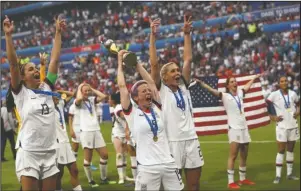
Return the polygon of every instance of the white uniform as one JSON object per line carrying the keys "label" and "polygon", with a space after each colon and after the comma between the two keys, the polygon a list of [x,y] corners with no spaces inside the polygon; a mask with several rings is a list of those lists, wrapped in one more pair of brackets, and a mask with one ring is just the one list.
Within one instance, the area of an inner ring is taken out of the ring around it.
{"label": "white uniform", "polygon": [[119,103],[114,109],[114,117],[112,133],[112,143],[114,138],[118,138],[119,139],[124,143],[126,142],[125,137],[125,131],[126,121],[120,117],[120,112],[122,112],[122,107]]}
{"label": "white uniform", "polygon": [[[200,167],[204,165],[204,161],[202,153],[196,132],[193,119],[192,112],[191,97],[189,91],[184,84],[179,86],[181,90],[185,103],[185,111],[183,111],[177,107],[177,102],[174,93],[165,84],[161,83],[160,93],[160,97],[162,102],[162,108],[164,123],[166,128],[166,132],[169,142],[170,149],[172,154],[175,158],[176,164],[179,169],[186,168],[188,169]],[[180,96],[179,91],[175,92],[177,97],[181,100]]]}
{"label": "white uniform", "polygon": [[[279,122],[277,122],[276,127],[276,137],[277,141],[281,142],[294,141],[298,140],[300,137],[298,125],[297,121],[293,116],[293,115],[296,111],[296,109],[295,104],[299,102],[299,99],[297,95],[294,91],[290,90],[289,90],[287,95],[282,95],[281,91],[279,90],[271,93],[270,96],[266,99],[270,102],[272,102],[275,108],[277,116],[282,116],[283,120]],[[289,101],[290,109],[286,109],[286,103],[287,105]]]}
{"label": "white uniform", "polygon": [[57,104],[56,117],[56,129],[57,137],[59,145],[57,152],[58,163],[64,165],[72,163],[76,161],[76,159],[74,155],[71,147],[66,129],[66,125],[65,120],[63,113],[64,106],[64,102],[63,100],[59,100],[59,103]]}
{"label": "white uniform", "polygon": [[[54,103],[50,95],[37,94],[23,85],[21,85],[19,94],[13,93],[14,100],[21,119],[21,125],[16,144],[16,149],[18,148],[16,159],[16,173],[19,180],[20,181],[21,176],[31,176],[37,179],[44,179],[53,175],[59,172],[58,168],[56,166],[56,152],[57,146],[55,123],[55,110]],[[51,91],[50,85],[42,83],[39,88],[44,91]]]}
{"label": "white uniform", "polygon": [[[141,110],[131,104],[128,110],[124,110],[125,118],[128,123],[133,136],[136,141],[137,145],[136,151],[137,153],[138,171],[135,190],[159,190],[161,183],[163,184],[165,190],[182,190],[184,186],[182,182],[181,177],[177,172],[178,172],[175,162],[170,152],[168,142],[163,124],[162,117],[161,118],[162,113],[158,106],[154,105],[152,106],[155,114],[158,127],[157,135],[158,139],[156,143],[153,139],[154,136],[150,126],[146,118]],[[153,120],[151,113],[144,113],[152,120]]]}
{"label": "white uniform", "polygon": [[80,143],[80,119],[79,110],[75,105],[75,103],[74,103],[70,106],[69,111],[69,115],[72,116],[73,116],[72,125],[75,136],[75,138],[71,138],[72,142],[76,143]]}
{"label": "white uniform", "polygon": [[[233,142],[240,143],[247,143],[251,142],[251,138],[250,137],[248,128],[247,123],[244,112],[244,106],[243,102],[244,94],[243,90],[239,89],[236,96],[232,96],[230,93],[222,93],[222,101],[226,111],[228,119],[228,133],[229,143]],[[241,112],[238,106],[239,101],[241,105]]]}
{"label": "white uniform", "polygon": [[103,108],[102,110],[103,106],[103,103],[101,102],[97,104],[96,105],[96,110],[97,116],[99,120],[100,125],[103,121]]}
{"label": "white uniform", "polygon": [[[92,149],[96,148],[105,147],[106,145],[102,135],[100,131],[99,123],[97,118],[95,105],[96,106],[95,102],[96,98],[94,97],[89,97],[87,102],[83,100],[80,106],[78,106],[80,118],[80,126],[81,130],[80,137],[81,143],[83,148],[87,148]],[[89,108],[91,108],[91,114]]]}
{"label": "white uniform", "polygon": [[14,120],[12,114],[12,113],[7,111],[7,107],[1,107],[1,116],[3,120],[4,124],[4,128],[5,132],[7,132],[11,130],[14,130],[15,128]]}

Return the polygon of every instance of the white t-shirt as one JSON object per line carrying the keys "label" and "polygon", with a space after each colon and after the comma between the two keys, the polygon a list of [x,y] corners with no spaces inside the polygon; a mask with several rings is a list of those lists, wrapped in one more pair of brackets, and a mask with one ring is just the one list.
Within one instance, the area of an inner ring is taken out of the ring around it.
{"label": "white t-shirt", "polygon": [[73,116],[72,124],[73,128],[73,131],[76,132],[80,132],[80,119],[79,110],[75,105],[75,103],[74,103],[70,106],[69,111],[69,115],[72,116]]}
{"label": "white t-shirt", "polygon": [[[57,145],[56,128],[55,129],[56,122],[54,102],[53,101],[52,96],[41,94],[36,94],[31,90],[22,85],[20,92],[17,94],[13,93],[14,100],[21,119],[21,125],[17,140],[16,147],[17,149],[21,145],[22,149],[28,151],[43,151],[56,149]],[[40,85],[40,90],[47,91],[52,91],[49,85],[45,82]]]}
{"label": "white t-shirt", "polygon": [[[274,106],[276,111],[277,116],[282,116],[283,118],[283,120],[279,122],[277,122],[277,127],[281,128],[290,129],[298,127],[298,125],[297,121],[293,116],[293,115],[296,111],[296,107],[295,104],[299,102],[299,99],[297,95],[294,91],[290,90],[288,91],[288,95],[284,95],[282,97],[282,94],[280,90],[278,90],[273,92],[268,96],[267,100],[273,103]],[[285,102],[284,97],[286,100],[287,104],[289,100],[290,103],[290,110],[286,109],[285,104]]]}
{"label": "white t-shirt", "polygon": [[[81,131],[99,131],[100,129],[99,123],[97,118],[96,109],[96,105],[95,100],[96,102],[96,97],[89,97],[87,101],[82,100],[82,102],[80,106],[78,106],[80,118],[80,125]],[[87,108],[91,108],[92,113],[89,112],[91,111]]]}
{"label": "white t-shirt", "polygon": [[[237,95],[233,97],[230,93],[222,93],[222,101],[224,105],[228,118],[228,126],[234,129],[244,129],[248,128],[247,123],[244,112],[244,106],[243,102],[244,94],[243,90],[239,89],[237,92]],[[241,111],[240,110],[237,103],[240,101],[241,105]]]}
{"label": "white t-shirt", "polygon": [[122,112],[122,108],[121,104],[118,104],[114,109],[114,116],[115,118],[112,131],[113,134],[116,135],[123,137],[125,137],[125,133],[126,121],[120,117],[120,112]]}
{"label": "white t-shirt", "polygon": [[102,123],[103,113],[103,103],[101,102],[97,104],[96,105],[96,110],[97,116],[99,119],[99,123]]}
{"label": "white t-shirt", "polygon": [[[63,111],[64,109],[64,104],[65,106],[64,100],[59,100],[59,103],[57,105],[58,111],[56,108],[56,128],[57,138],[60,144],[61,143],[68,143],[69,141],[68,135],[66,129],[66,125]],[[60,119],[61,117],[62,122],[61,124]]]}
{"label": "white t-shirt", "polygon": [[[169,141],[180,141],[189,140],[197,138],[192,112],[191,98],[189,90],[185,86],[184,84],[179,86],[181,89],[185,103],[185,111],[183,111],[177,107],[177,103],[174,94],[171,89],[162,83],[161,82],[160,93],[160,98],[161,98],[163,118],[166,129],[166,133]],[[180,100],[179,91],[175,92],[175,93]]]}
{"label": "white t-shirt", "polygon": [[7,107],[1,107],[1,116],[3,120],[4,124],[4,129],[6,132],[14,129],[15,127],[14,120],[12,114],[12,113],[7,111]]}
{"label": "white t-shirt", "polygon": [[[154,103],[152,107],[153,108],[158,126],[158,133],[157,131],[158,140],[156,143],[153,139],[154,136],[150,126],[146,118],[141,110],[131,104],[128,110],[124,110],[124,115],[129,126],[130,130],[137,145],[136,151],[137,153],[137,161],[142,165],[153,165],[174,162],[174,160],[171,155],[170,150],[167,139],[163,122],[161,117],[162,113],[160,109]],[[153,119],[151,113],[145,113],[151,120]]]}

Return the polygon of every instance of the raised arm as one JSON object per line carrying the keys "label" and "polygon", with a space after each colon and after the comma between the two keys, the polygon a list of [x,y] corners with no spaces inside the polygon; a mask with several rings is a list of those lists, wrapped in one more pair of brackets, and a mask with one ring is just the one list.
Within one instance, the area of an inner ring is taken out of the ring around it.
{"label": "raised arm", "polygon": [[39,53],[41,67],[40,65],[40,81],[44,81],[46,77],[46,70],[47,54],[45,53]]}
{"label": "raised arm", "polygon": [[221,98],[222,97],[222,93],[215,89],[214,89],[202,81],[198,79],[194,79],[195,81],[201,85],[201,87],[206,89],[212,94],[217,97]]}
{"label": "raised arm", "polygon": [[155,45],[156,39],[156,34],[158,27],[160,24],[160,19],[155,19],[153,22],[150,17],[149,19],[150,21],[150,27],[151,31],[150,35],[149,52],[151,68],[151,76],[155,83],[158,88],[160,87],[161,80],[160,79],[160,67],[157,61],[156,44]]}
{"label": "raised arm", "polygon": [[80,106],[82,102],[83,98],[82,91],[81,92],[82,88],[82,86],[86,83],[83,83],[79,85],[76,97],[75,104],[76,106]]}
{"label": "raised arm", "polygon": [[9,61],[10,70],[11,78],[11,85],[13,90],[17,90],[19,86],[21,81],[21,77],[19,68],[18,61],[15,49],[13,44],[12,35],[14,28],[14,22],[10,20],[7,16],[5,16],[5,20],[3,22],[3,30],[5,34],[6,45],[6,49],[7,57]]}
{"label": "raised arm", "polygon": [[192,27],[191,16],[187,19],[186,14],[184,17],[184,25],[183,29],[184,35],[184,48],[183,61],[184,59],[183,69],[182,73],[183,77],[188,84],[190,83],[191,75],[191,66],[192,56],[191,33]]}
{"label": "raised arm", "polygon": [[123,109],[128,109],[130,105],[130,98],[128,90],[126,85],[123,68],[123,54],[127,52],[128,51],[122,50],[118,52],[118,62],[117,77],[117,81],[120,93],[121,103]]}
{"label": "raised arm", "polygon": [[97,96],[96,99],[97,104],[98,103],[105,99],[107,96],[108,95],[104,94],[101,92],[92,88],[91,87],[92,92]]}
{"label": "raised arm", "polygon": [[261,76],[261,74],[256,74],[258,75],[254,76],[255,77],[251,80],[245,85],[243,89],[244,89],[245,93],[247,93],[254,82],[255,80]]}
{"label": "raised arm", "polygon": [[160,103],[159,97],[158,90],[156,86],[155,82],[152,78],[151,76],[142,65],[138,63],[136,69],[139,74],[140,74],[144,81],[145,80],[147,82],[152,91],[153,97],[155,100],[156,101]]}
{"label": "raised arm", "polygon": [[61,38],[61,34],[62,30],[66,27],[66,23],[65,20],[60,20],[62,19],[58,18],[55,20],[56,30],[54,41],[54,43],[51,54],[50,62],[48,70],[49,73],[57,75],[56,74],[58,73],[59,63],[59,59],[61,51],[61,45],[62,41]]}

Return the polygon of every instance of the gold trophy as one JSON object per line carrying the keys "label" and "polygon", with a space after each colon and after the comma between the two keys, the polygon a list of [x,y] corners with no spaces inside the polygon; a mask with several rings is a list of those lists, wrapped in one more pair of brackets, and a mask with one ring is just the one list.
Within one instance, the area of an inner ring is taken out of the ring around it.
{"label": "gold trophy", "polygon": [[[123,62],[125,66],[130,67],[134,67],[132,68],[136,67],[137,63],[137,57],[135,53],[131,52],[124,54],[123,57]],[[104,44],[104,45],[110,53],[114,54],[118,54],[119,49],[116,45],[114,41],[112,39],[108,39]]]}

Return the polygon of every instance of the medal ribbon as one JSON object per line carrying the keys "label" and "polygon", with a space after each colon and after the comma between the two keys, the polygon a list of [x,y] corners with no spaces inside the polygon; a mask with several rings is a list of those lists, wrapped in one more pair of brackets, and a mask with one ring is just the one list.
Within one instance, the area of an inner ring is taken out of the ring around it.
{"label": "medal ribbon", "polygon": [[86,103],[86,101],[84,101],[85,106],[87,107],[91,115],[93,114],[91,102],[90,104],[90,101],[88,101],[89,104]]}
{"label": "medal ribbon", "polygon": [[58,93],[53,92],[49,91],[40,90],[36,89],[31,89],[34,93],[39,94],[47,95],[52,96],[59,97],[57,98],[61,99],[61,95]]}
{"label": "medal ribbon", "polygon": [[183,111],[185,111],[185,100],[184,100],[182,92],[180,88],[178,90],[180,98],[179,100],[178,95],[177,97],[176,93],[173,92],[174,95],[177,103],[177,107],[181,109]]}
{"label": "medal ribbon", "polygon": [[285,97],[281,90],[280,91],[285,103],[285,107],[286,109],[290,108],[290,103],[289,92],[287,93],[288,99],[288,101],[286,101]]}
{"label": "medal ribbon", "polygon": [[153,120],[152,120],[148,117],[149,116],[145,114],[142,110],[142,109],[139,108],[143,113],[150,127],[152,132],[153,132],[154,137],[158,136],[157,135],[158,129],[158,127],[155,115],[153,108],[150,108],[151,113]]}
{"label": "medal ribbon", "polygon": [[242,113],[242,107],[241,102],[239,96],[236,97],[238,97],[238,101],[235,97],[236,96],[233,96],[230,92],[230,95],[234,98],[241,113]]}

